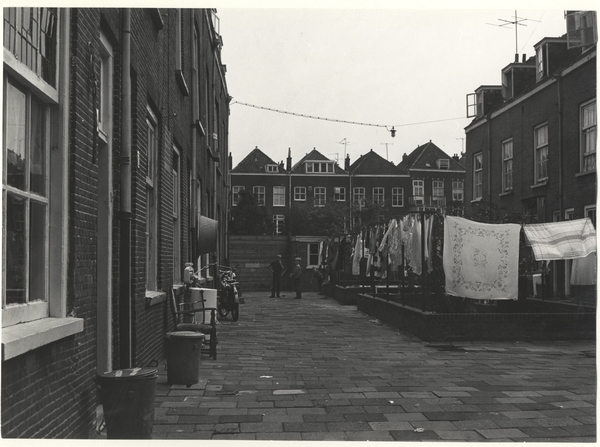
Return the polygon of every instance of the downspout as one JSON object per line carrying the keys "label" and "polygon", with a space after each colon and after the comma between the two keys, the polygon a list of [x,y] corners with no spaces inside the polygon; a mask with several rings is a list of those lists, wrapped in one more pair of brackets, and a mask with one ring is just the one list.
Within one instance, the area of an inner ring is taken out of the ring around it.
{"label": "downspout", "polygon": [[491,127],[492,125],[491,114],[489,114],[487,118],[488,122],[488,151],[487,170],[487,174],[488,200],[490,205],[492,204],[491,175],[492,153],[492,131]]}
{"label": "downspout", "polygon": [[121,235],[120,250],[119,326],[120,354],[120,368],[132,368],[132,304],[131,261],[131,222],[132,218],[131,203],[132,168],[131,163],[131,97],[132,93],[131,88],[130,68],[131,58],[131,10],[126,8],[122,10],[122,103],[121,130],[122,143],[120,161],[120,231]]}
{"label": "downspout", "polygon": [[563,208],[563,172],[562,168],[563,160],[562,128],[562,113],[561,90],[561,79],[560,75],[556,75],[557,85],[558,107],[558,148],[559,158],[558,169],[559,209],[560,216],[562,216]]}
{"label": "downspout", "polygon": [[[200,118],[199,105],[198,85],[199,71],[198,66],[199,62],[198,57],[199,47],[196,47],[196,53],[194,56],[196,59],[196,64],[192,66],[193,73],[192,90],[192,133],[191,137],[192,159],[191,181],[192,189],[190,193],[191,210],[190,211],[192,225],[189,229],[189,242],[191,245],[191,255],[192,259],[187,261],[193,263],[195,271],[200,270],[200,265],[197,265],[197,230],[198,218],[196,211],[197,198],[196,196],[198,188],[197,181],[197,150],[196,146],[197,142],[197,138],[196,119]],[[195,14],[193,14],[192,21],[192,35],[194,35],[193,31],[195,26]]]}
{"label": "downspout", "polygon": [[352,174],[350,170],[348,170],[349,182],[348,202],[349,204],[349,225],[350,233],[353,234],[354,227],[353,223],[352,204],[353,197],[352,188]]}

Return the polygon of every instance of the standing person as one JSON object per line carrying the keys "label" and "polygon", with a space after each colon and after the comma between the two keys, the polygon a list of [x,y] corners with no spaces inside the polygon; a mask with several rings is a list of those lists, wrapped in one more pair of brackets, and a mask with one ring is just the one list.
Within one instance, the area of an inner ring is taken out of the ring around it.
{"label": "standing person", "polygon": [[273,274],[272,282],[272,286],[270,298],[280,297],[280,287],[281,277],[284,269],[283,265],[281,261],[281,255],[276,255],[276,260],[271,263],[268,268]]}
{"label": "standing person", "polygon": [[301,299],[301,286],[300,288],[302,268],[300,267],[301,258],[297,257],[295,259],[295,264],[292,271],[291,276],[293,283],[294,288],[296,292],[296,295],[294,299]]}

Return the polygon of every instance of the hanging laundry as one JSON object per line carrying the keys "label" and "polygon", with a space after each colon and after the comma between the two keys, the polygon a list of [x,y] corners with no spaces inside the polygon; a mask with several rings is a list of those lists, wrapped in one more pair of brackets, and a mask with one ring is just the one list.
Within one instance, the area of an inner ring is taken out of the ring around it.
{"label": "hanging laundry", "polygon": [[580,286],[587,285],[596,285],[597,273],[596,267],[597,265],[596,252],[591,252],[588,256],[574,259],[572,263],[571,277],[570,284]]}
{"label": "hanging laundry", "polygon": [[393,228],[388,238],[389,244],[389,252],[391,267],[394,271],[400,265],[402,264],[402,225],[395,220],[394,219],[394,223],[390,225]]}
{"label": "hanging laundry", "polygon": [[413,270],[414,274],[421,275],[422,273],[422,262],[423,262],[421,250],[422,236],[420,217],[418,218],[414,218],[412,221],[412,227],[411,231],[412,235],[411,241],[410,256],[409,264]]}
{"label": "hanging laundry", "polygon": [[593,224],[589,218],[571,220],[567,221],[537,224],[528,224],[523,226],[528,243],[532,246],[534,254],[536,260],[559,260],[580,258],[585,257],[591,253],[596,251],[596,233]]}
{"label": "hanging laundry", "polygon": [[485,224],[458,217],[446,216],[444,222],[444,249],[443,262],[446,286],[446,292],[450,295],[476,299],[518,299],[518,266],[520,225],[512,224]]}
{"label": "hanging laundry", "polygon": [[359,233],[356,238],[356,241],[352,261],[352,275],[358,276],[360,273],[360,260],[362,256],[363,247],[362,234],[363,233]]}

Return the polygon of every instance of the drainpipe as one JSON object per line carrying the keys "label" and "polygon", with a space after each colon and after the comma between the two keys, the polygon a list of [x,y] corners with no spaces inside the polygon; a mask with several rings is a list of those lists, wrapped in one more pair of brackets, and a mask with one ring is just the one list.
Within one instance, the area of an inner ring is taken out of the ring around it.
{"label": "drainpipe", "polygon": [[131,205],[131,190],[132,178],[131,155],[131,81],[130,74],[131,52],[131,10],[126,8],[122,12],[122,104],[121,133],[122,143],[120,161],[120,230],[121,234],[120,251],[119,323],[120,355],[120,364],[122,369],[132,367],[132,341],[132,299],[131,268],[131,222],[132,218]]}
{"label": "drainpipe", "polygon": [[561,90],[561,79],[560,74],[556,76],[557,86],[558,108],[558,151],[559,155],[558,172],[559,205],[559,210],[560,216],[562,216],[563,206],[563,172],[562,168],[563,160],[562,128],[562,113]]}
{"label": "drainpipe", "polygon": [[491,187],[492,183],[491,180],[492,148],[492,128],[491,130],[492,123],[491,114],[489,114],[487,118],[488,122],[488,150],[487,171],[487,175],[488,199],[490,206],[492,203],[492,193]]}
{"label": "drainpipe", "polygon": [[[197,183],[197,156],[196,151],[197,138],[196,119],[200,118],[198,98],[198,83],[199,71],[197,67],[199,64],[199,60],[196,60],[196,67],[192,67],[193,72],[192,91],[192,133],[191,137],[192,159],[191,179],[192,191],[190,191],[190,196],[191,208],[190,212],[192,225],[189,229],[189,242],[191,245],[191,253],[192,259],[187,261],[194,264],[195,271],[201,268],[197,263],[196,247],[197,243],[197,220],[196,207],[197,199],[196,195],[198,190]],[[192,28],[194,27],[195,13],[192,19]],[[196,47],[196,53],[199,52],[199,47]],[[199,58],[197,54],[193,57]]]}

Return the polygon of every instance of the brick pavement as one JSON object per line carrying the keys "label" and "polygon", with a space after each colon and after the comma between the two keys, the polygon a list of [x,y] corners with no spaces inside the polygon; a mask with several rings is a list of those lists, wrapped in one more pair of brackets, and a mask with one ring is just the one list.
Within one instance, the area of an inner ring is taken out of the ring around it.
{"label": "brick pavement", "polygon": [[159,367],[153,437],[159,439],[362,441],[477,441],[481,442],[526,441],[596,442],[596,375],[595,342],[462,342],[429,344],[358,312],[354,306],[345,306],[316,293],[305,293],[302,300],[291,300],[292,293],[281,299],[268,298],[269,293],[246,292],[239,321],[234,323],[230,316],[219,324],[218,360],[202,357],[199,384],[189,387],[168,384],[164,364]]}

